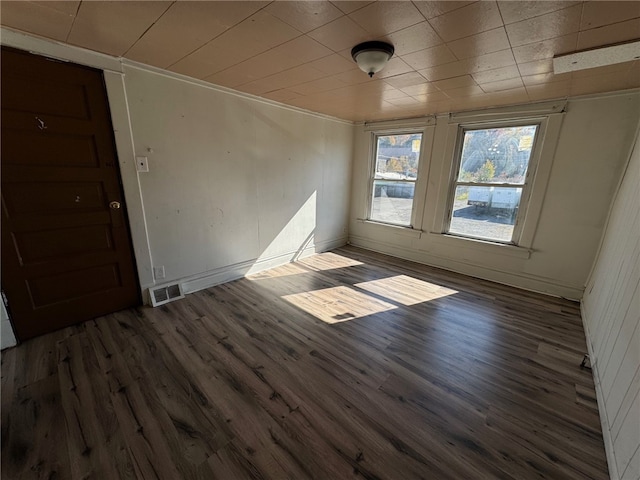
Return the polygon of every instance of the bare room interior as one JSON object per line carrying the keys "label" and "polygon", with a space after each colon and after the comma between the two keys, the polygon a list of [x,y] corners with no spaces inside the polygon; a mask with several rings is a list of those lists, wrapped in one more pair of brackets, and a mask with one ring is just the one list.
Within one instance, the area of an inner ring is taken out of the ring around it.
{"label": "bare room interior", "polygon": [[490,479],[640,479],[640,1],[4,1],[0,5],[2,139],[1,468],[2,479]]}

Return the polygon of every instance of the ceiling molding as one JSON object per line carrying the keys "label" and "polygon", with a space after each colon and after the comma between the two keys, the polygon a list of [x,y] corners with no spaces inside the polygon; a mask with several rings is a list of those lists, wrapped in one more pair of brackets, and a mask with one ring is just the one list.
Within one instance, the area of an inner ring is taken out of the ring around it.
{"label": "ceiling molding", "polygon": [[116,73],[123,74],[121,59],[108,55],[83,48],[74,46],[31,34],[27,34],[7,27],[2,26],[0,29],[0,44],[6,46],[28,51],[31,53],[66,62],[71,62]]}
{"label": "ceiling molding", "polygon": [[489,120],[504,117],[507,115],[513,118],[520,117],[529,117],[561,113],[565,111],[568,100],[564,99],[562,100],[542,102],[515,106],[501,107],[479,110],[451,113],[449,116],[450,121],[458,123],[474,120]]}
{"label": "ceiling molding", "polygon": [[283,109],[345,124],[354,125],[354,122],[336,117],[289,105],[279,102],[229,88],[174,72],[123,58],[121,60],[123,66],[137,69],[187,83],[218,92]]}
{"label": "ceiling molding", "polygon": [[415,117],[411,118],[374,122],[363,122],[364,130],[367,131],[380,131],[388,129],[397,130],[408,129],[406,130],[417,129],[422,129],[426,127],[436,125],[436,118],[434,114],[429,116]]}

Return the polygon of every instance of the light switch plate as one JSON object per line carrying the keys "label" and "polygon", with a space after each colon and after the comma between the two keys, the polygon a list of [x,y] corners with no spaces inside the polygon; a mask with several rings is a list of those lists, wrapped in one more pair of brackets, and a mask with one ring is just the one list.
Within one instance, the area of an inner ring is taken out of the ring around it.
{"label": "light switch plate", "polygon": [[137,156],[136,159],[136,167],[138,172],[149,172],[148,157],[144,156]]}
{"label": "light switch plate", "polygon": [[155,280],[160,280],[165,278],[165,270],[164,266],[155,266],[154,268],[153,266],[154,276]]}

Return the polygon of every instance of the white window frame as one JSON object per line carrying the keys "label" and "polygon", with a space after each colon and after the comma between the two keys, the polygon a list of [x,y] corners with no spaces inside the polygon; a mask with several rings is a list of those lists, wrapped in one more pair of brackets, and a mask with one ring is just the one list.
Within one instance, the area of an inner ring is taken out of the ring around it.
{"label": "white window frame", "polygon": [[[567,102],[566,100],[561,100],[513,107],[499,107],[480,111],[462,112],[448,115],[448,124],[444,125],[436,130],[435,144],[440,146],[434,148],[433,155],[441,155],[448,160],[441,168],[431,169],[436,178],[429,179],[429,192],[427,192],[427,202],[431,201],[432,209],[425,212],[425,220],[429,225],[428,233],[431,242],[444,248],[464,248],[484,253],[511,256],[525,259],[531,256],[533,242],[540,217],[549,180]],[[503,125],[520,121],[527,123],[535,123],[539,120],[541,127],[537,135],[536,170],[529,170],[530,179],[529,198],[526,206],[522,209],[519,238],[517,245],[494,242],[481,239],[448,234],[448,210],[451,186],[457,173],[456,149],[460,125],[486,124]]]}
{"label": "white window frame", "polygon": [[[416,229],[416,225],[418,218],[419,197],[423,200],[423,195],[419,195],[419,187],[420,173],[423,168],[423,162],[426,149],[427,129],[423,127],[421,128],[401,128],[385,130],[375,130],[371,131],[369,158],[369,170],[366,209],[366,221],[373,223],[387,226],[412,230]],[[398,180],[397,182],[414,182],[414,195],[412,201],[411,216],[409,225],[398,223],[386,222],[371,218],[373,205],[374,183],[376,179],[377,149],[378,141],[378,137],[384,136],[401,135],[413,135],[416,134],[421,134],[421,142],[418,160],[418,166],[415,180]]]}
{"label": "white window frame", "polygon": [[[540,139],[546,126],[545,117],[540,118],[533,118],[513,120],[487,121],[459,124],[456,139],[455,153],[448,192],[447,209],[444,232],[449,235],[462,238],[509,245],[519,245],[523,222],[526,212],[531,191],[531,186],[540,156]],[[449,231],[451,225],[456,188],[461,184],[478,183],[480,182],[458,182],[459,171],[461,163],[465,132],[485,129],[518,127],[520,126],[537,126],[536,132],[523,184],[486,183],[481,186],[522,188],[522,192],[511,239],[506,241],[456,233]]]}

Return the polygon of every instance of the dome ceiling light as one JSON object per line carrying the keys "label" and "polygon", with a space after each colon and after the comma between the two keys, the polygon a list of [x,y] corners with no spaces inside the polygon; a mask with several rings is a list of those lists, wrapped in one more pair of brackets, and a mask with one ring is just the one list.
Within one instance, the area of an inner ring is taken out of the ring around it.
{"label": "dome ceiling light", "polygon": [[383,69],[386,64],[393,55],[394,51],[394,46],[388,43],[380,41],[369,41],[356,45],[351,51],[351,55],[353,59],[358,65],[359,68],[371,77],[376,73]]}

